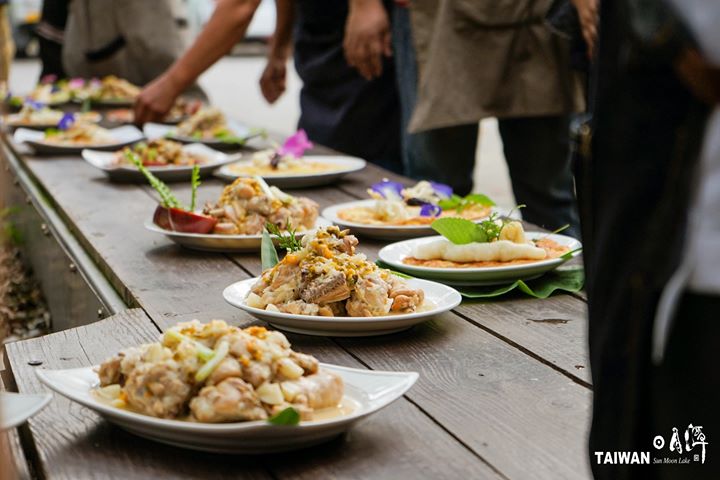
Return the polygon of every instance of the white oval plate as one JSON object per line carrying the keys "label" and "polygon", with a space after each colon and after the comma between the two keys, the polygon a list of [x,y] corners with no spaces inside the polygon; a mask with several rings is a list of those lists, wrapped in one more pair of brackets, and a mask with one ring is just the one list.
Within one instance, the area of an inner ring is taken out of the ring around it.
{"label": "white oval plate", "polygon": [[[116,152],[107,152],[90,149],[84,149],[81,154],[86,161],[95,167],[104,171],[112,181],[146,182],[144,175],[133,166],[125,165],[118,166],[114,165]],[[230,155],[212,149],[205,145],[198,143],[183,145],[183,151],[205,158],[207,163],[200,165],[200,175],[204,177],[209,176],[216,169],[229,163],[237,161],[240,157],[239,153]],[[167,182],[172,181],[190,181],[193,166],[170,166],[164,167],[152,166],[147,168],[159,179]]]}
{"label": "white oval plate", "polygon": [[342,377],[345,385],[345,395],[359,406],[351,414],[326,420],[302,422],[295,426],[277,426],[264,421],[254,421],[216,424],[191,422],[156,418],[103,404],[92,395],[91,390],[98,385],[98,378],[92,367],[63,370],[34,370],[41,382],[54,391],[96,412],[109,421],[134,434],[163,443],[197,450],[221,453],[249,453],[256,454],[292,450],[320,443],[349,430],[355,423],[380,410],[401,397],[417,380],[418,374],[414,372],[388,372],[356,369],[326,364],[320,364],[323,369],[337,373]]}
{"label": "white oval plate", "polygon": [[[365,237],[386,240],[394,240],[423,237],[438,234],[428,225],[377,225],[363,224],[346,220],[339,217],[339,212],[348,208],[373,206],[376,200],[372,199],[352,201],[329,206],[322,211],[321,215],[334,224],[344,228],[349,228],[353,234],[360,235]],[[492,211],[506,215],[509,209],[501,209],[493,206]],[[514,211],[509,215],[513,218],[519,218],[519,214]]]}
{"label": "white oval plate", "polygon": [[[338,169],[330,171],[307,174],[295,174],[284,172],[280,172],[273,174],[266,174],[260,176],[270,184],[280,188],[303,188],[324,185],[332,183],[336,181],[343,176],[363,169],[366,165],[366,161],[356,157],[333,155],[308,155],[303,158],[309,161],[322,162],[338,167]],[[225,165],[216,172],[216,176],[226,180],[233,181],[239,177],[253,176],[233,171],[234,166],[252,162],[249,160],[246,162],[238,162],[233,164]]]}
{"label": "white oval plate", "polygon": [[207,140],[175,135],[176,126],[157,123],[146,123],[143,128],[146,137],[150,139],[167,138],[184,143],[200,143],[219,150],[237,150],[246,146],[248,141],[257,137],[262,136],[262,133],[254,133],[247,127],[232,121],[228,121],[228,128],[238,137],[244,139],[244,143],[241,144],[224,142],[220,140]]}
{"label": "white oval plate", "polygon": [[[22,121],[20,114],[11,114],[4,119],[4,123],[10,128],[13,129],[24,128],[32,130],[42,130],[42,131],[53,128],[57,128],[57,122],[44,124],[36,123],[35,124]],[[102,119],[102,115],[96,112],[96,115],[88,116],[85,120],[92,123],[99,123]]]}
{"label": "white oval plate", "polygon": [[[432,241],[443,237],[435,236],[433,237],[407,240],[391,244],[384,247],[378,253],[379,259],[395,269],[413,276],[429,279],[453,285],[472,286],[490,285],[507,283],[534,278],[554,269],[569,260],[561,258],[548,259],[525,264],[480,268],[433,268],[416,266],[404,264],[403,260],[410,254],[416,245]],[[526,232],[526,237],[531,240],[547,237],[566,247],[571,251],[581,248],[581,243],[574,238],[558,234],[550,234],[539,232]],[[579,251],[572,255],[578,255]]]}
{"label": "white oval plate", "polygon": [[53,397],[49,394],[23,394],[8,392],[0,392],[0,431],[10,429],[22,424],[28,419],[33,416],[46,406]]}
{"label": "white oval plate", "polygon": [[407,279],[408,286],[424,289],[426,302],[430,302],[431,308],[421,312],[374,317],[328,317],[308,315],[299,315],[268,311],[250,307],[246,303],[246,298],[258,278],[252,278],[232,284],[224,289],[223,296],[228,303],[247,312],[279,329],[291,332],[320,336],[332,336],[345,337],[382,335],[402,331],[458,306],[461,301],[461,295],[455,290],[439,283],[418,279]]}
{"label": "white oval plate", "polygon": [[44,132],[30,129],[20,128],[15,131],[13,138],[14,142],[19,143],[25,143],[32,147],[35,152],[39,154],[79,154],[85,149],[91,149],[105,151],[114,151],[131,144],[138,142],[144,138],[143,133],[137,128],[133,126],[123,126],[115,128],[108,129],[116,140],[115,143],[104,145],[60,145],[47,142],[44,139]]}
{"label": "white oval plate", "polygon": [[[230,235],[185,233],[166,230],[158,226],[150,219],[143,224],[147,230],[164,235],[174,242],[186,248],[203,251],[231,253],[236,252],[255,252],[259,251],[262,239],[262,235]],[[325,220],[319,217],[316,223],[316,227],[325,227],[331,225]],[[300,239],[309,231],[296,233],[296,238]],[[275,238],[273,243],[278,244]]]}

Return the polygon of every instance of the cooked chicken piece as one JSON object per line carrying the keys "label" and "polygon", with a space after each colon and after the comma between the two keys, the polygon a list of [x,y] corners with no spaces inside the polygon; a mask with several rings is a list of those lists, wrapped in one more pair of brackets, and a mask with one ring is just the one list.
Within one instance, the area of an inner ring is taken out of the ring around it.
{"label": "cooked chicken piece", "polygon": [[253,213],[246,217],[242,226],[241,233],[249,235],[253,235],[262,233],[265,223],[265,218],[259,214]]}
{"label": "cooked chicken piece", "polygon": [[341,301],[350,297],[351,291],[347,284],[345,276],[341,271],[335,271],[330,274],[314,278],[305,284],[300,292],[300,298],[308,303],[323,304]]}
{"label": "cooked chicken piece", "polygon": [[296,265],[286,264],[280,264],[276,270],[275,275],[270,286],[273,289],[278,289],[285,285],[292,284],[294,286],[300,283],[301,270]]}
{"label": "cooked chicken piece", "polygon": [[302,300],[295,300],[286,303],[280,304],[276,304],[275,307],[278,311],[298,315],[316,315],[319,310],[319,305],[311,303],[307,303]]}
{"label": "cooked chicken piece", "polygon": [[291,351],[289,355],[290,359],[291,359],[300,366],[302,367],[306,375],[310,375],[316,373],[318,370],[319,363],[317,359],[310,355],[305,354],[293,351]]}
{"label": "cooked chicken piece", "polygon": [[255,195],[255,191],[253,187],[247,183],[238,183],[233,186],[232,190],[233,194],[239,198],[244,199],[250,199]]}
{"label": "cooked chicken piece", "polygon": [[223,380],[217,385],[204,387],[190,403],[190,409],[194,418],[201,422],[208,422],[212,423],[255,420],[267,419],[267,414],[259,400],[254,394],[253,386],[238,378],[234,377]]}
{"label": "cooked chicken piece", "polygon": [[342,251],[352,256],[355,252],[355,246],[357,246],[359,242],[357,238],[353,235],[347,235],[343,238],[343,242]]}
{"label": "cooked chicken piece", "polygon": [[231,356],[224,358],[221,362],[215,369],[207,380],[206,385],[213,385],[218,384],[224,380],[231,377],[241,377],[243,371],[241,366],[237,359],[236,359]]}
{"label": "cooked chicken piece", "polygon": [[258,213],[265,216],[271,215],[269,214],[272,213],[272,205],[273,201],[270,197],[266,196],[254,196],[247,201],[246,207],[249,212]]}
{"label": "cooked chicken piece", "polygon": [[391,275],[391,289],[388,296],[393,300],[391,311],[395,312],[399,312],[403,311],[408,312],[413,312],[423,304],[424,298],[424,291],[421,289],[413,289],[409,287],[403,282]]}
{"label": "cooked chicken piece", "polygon": [[105,386],[113,384],[121,384],[121,364],[123,357],[120,355],[116,355],[101,364],[97,372],[99,377],[101,386]]}
{"label": "cooked chicken piece", "polygon": [[380,316],[388,314],[393,302],[388,295],[390,286],[376,274],[372,274],[365,277],[360,277],[350,298],[346,304],[347,313],[351,316]]}
{"label": "cooked chicken piece", "polygon": [[227,235],[236,234],[240,234],[235,224],[228,222],[223,222],[221,223],[217,223],[213,229],[213,233],[218,234],[223,234]]}
{"label": "cooked chicken piece", "polygon": [[257,388],[271,377],[272,373],[270,365],[261,362],[251,361],[248,365],[243,367],[242,375],[242,379],[249,383],[254,387]]}
{"label": "cooked chicken piece", "polygon": [[314,409],[333,407],[338,405],[342,399],[344,388],[342,378],[336,374],[322,370],[310,376],[305,376],[295,381],[285,382],[295,385],[299,387],[299,393],[293,398],[293,403],[302,404],[306,405]]}
{"label": "cooked chicken piece", "polygon": [[129,373],[124,387],[127,394],[127,401],[130,406],[142,413],[162,418],[175,418],[182,413],[183,407],[191,395],[191,387],[182,372],[178,363],[173,360],[164,360],[156,363],[140,363]]}

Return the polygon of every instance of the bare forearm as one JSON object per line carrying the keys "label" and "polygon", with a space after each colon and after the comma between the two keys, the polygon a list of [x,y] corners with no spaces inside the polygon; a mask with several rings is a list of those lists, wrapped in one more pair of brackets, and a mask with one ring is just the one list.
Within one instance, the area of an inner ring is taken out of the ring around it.
{"label": "bare forearm", "polygon": [[270,57],[281,59],[287,59],[292,49],[292,36],[294,17],[294,0],[276,0],[276,26],[270,46]]}
{"label": "bare forearm", "polygon": [[173,64],[166,74],[172,81],[173,85],[178,92],[183,91],[193,83],[203,72],[231,50],[235,44],[244,38],[248,26],[261,0],[218,0],[214,13],[193,44],[184,55]]}

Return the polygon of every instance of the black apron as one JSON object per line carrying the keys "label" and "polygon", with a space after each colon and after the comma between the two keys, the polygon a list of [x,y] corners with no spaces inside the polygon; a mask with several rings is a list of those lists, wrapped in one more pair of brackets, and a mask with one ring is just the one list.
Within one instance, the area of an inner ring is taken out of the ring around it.
{"label": "black apron", "polygon": [[368,82],[346,63],[343,51],[343,40],[348,8],[347,0],[299,0],[296,4],[295,45],[294,53],[295,67],[304,84],[300,94],[301,115],[298,127],[306,130],[311,140],[347,154],[357,156],[396,172],[401,172],[402,166],[400,148],[400,108],[392,59],[385,59],[382,76]]}

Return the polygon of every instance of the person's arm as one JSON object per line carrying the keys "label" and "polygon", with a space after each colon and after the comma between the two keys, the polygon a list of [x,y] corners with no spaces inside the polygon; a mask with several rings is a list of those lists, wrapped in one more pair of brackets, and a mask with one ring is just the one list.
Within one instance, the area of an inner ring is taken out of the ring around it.
{"label": "person's arm", "polygon": [[276,27],[270,43],[266,66],[260,78],[260,85],[263,96],[272,105],[284,92],[286,88],[286,65],[292,49],[292,34],[294,18],[294,0],[276,0]]}
{"label": "person's arm", "polygon": [[349,65],[356,68],[362,76],[369,80],[382,74],[383,55],[388,57],[392,55],[390,24],[388,14],[381,0],[350,0],[349,11],[346,23],[345,36],[343,45],[346,59]]}
{"label": "person's arm", "polygon": [[588,48],[588,56],[592,58],[595,48],[595,44],[597,37],[597,28],[599,19],[598,4],[598,0],[571,0],[571,2],[577,10],[579,22],[581,26],[582,34]]}
{"label": "person's arm", "polygon": [[189,50],[164,73],[145,87],[140,94],[135,105],[135,122],[141,124],[149,121],[161,119],[170,109],[178,96],[196,80],[203,72],[231,50],[244,36],[247,28],[261,0],[218,0],[214,13]]}

